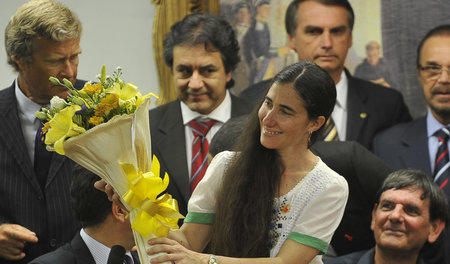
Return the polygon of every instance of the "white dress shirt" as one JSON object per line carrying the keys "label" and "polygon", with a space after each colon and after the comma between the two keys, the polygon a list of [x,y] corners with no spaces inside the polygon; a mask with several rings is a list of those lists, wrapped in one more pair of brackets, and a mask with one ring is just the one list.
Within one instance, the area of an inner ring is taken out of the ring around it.
{"label": "white dress shirt", "polygon": [[217,121],[211,128],[206,136],[208,142],[211,142],[211,139],[224,123],[230,119],[231,115],[231,97],[227,89],[226,95],[222,103],[208,115],[203,115],[197,112],[190,110],[188,106],[183,102],[180,103],[182,115],[183,122],[185,129],[186,152],[188,169],[189,175],[191,175],[192,144],[194,138],[192,130],[188,123],[193,120],[197,118],[212,119]]}
{"label": "white dress shirt", "polygon": [[41,109],[43,105],[36,103],[30,99],[21,91],[19,87],[18,81],[16,78],[15,83],[15,94],[17,101],[18,110],[18,114],[20,121],[23,134],[28,153],[32,164],[34,167],[34,161],[35,139],[37,130],[39,127],[39,121],[34,114]]}
{"label": "white dress shirt", "polygon": [[[80,235],[87,246],[92,255],[94,259],[96,264],[107,264],[107,262],[111,248],[110,248],[99,242],[87,234],[83,229],[80,230]],[[127,252],[126,255],[129,255],[133,264],[134,262],[130,252]]]}
{"label": "white dress shirt", "polygon": [[335,106],[331,116],[332,116],[334,122],[337,130],[338,136],[340,141],[345,141],[346,139],[348,108],[347,104],[348,98],[348,79],[344,71],[342,71],[340,79],[336,86],[337,97]]}
{"label": "white dress shirt", "polygon": [[[435,172],[434,171],[434,167],[435,163],[436,155],[438,148],[439,141],[437,137],[438,136],[434,136],[434,133],[442,128],[447,126],[442,124],[437,120],[435,118],[432,113],[430,109],[429,108],[427,114],[426,118],[427,132],[428,144],[429,154],[431,173]],[[448,144],[450,147],[450,141],[449,139]]]}

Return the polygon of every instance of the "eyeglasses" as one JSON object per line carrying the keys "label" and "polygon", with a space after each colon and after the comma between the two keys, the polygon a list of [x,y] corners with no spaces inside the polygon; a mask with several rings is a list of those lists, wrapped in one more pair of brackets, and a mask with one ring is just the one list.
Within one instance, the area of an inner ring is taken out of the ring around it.
{"label": "eyeglasses", "polygon": [[418,68],[418,69],[424,73],[426,78],[429,79],[435,79],[439,78],[444,70],[448,72],[450,75],[450,67],[443,67],[439,65],[429,65],[423,66],[419,65]]}

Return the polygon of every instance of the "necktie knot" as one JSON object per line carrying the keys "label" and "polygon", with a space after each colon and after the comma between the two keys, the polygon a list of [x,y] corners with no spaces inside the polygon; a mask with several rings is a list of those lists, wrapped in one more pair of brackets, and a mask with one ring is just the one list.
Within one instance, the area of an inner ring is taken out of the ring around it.
{"label": "necktie knot", "polygon": [[205,121],[204,121],[193,120],[189,122],[189,126],[193,129],[192,130],[195,137],[201,136],[199,137],[206,137],[207,134],[210,129],[215,123],[216,122],[215,120]]}
{"label": "necktie knot", "polygon": [[448,141],[448,140],[450,136],[450,132],[448,128],[445,127],[435,132],[435,136],[437,137],[439,141],[443,143]]}

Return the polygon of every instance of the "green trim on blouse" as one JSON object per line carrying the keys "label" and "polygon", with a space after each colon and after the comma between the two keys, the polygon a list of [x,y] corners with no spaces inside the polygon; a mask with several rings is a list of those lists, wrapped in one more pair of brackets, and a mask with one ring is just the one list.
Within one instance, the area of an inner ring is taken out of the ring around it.
{"label": "green trim on blouse", "polygon": [[319,250],[321,254],[325,254],[327,251],[328,247],[328,243],[325,242],[317,238],[302,234],[295,232],[291,232],[288,237],[288,239],[290,239],[302,244]]}
{"label": "green trim on blouse", "polygon": [[213,213],[206,213],[192,212],[188,212],[184,220],[185,223],[207,224],[213,224],[215,216],[215,214]]}

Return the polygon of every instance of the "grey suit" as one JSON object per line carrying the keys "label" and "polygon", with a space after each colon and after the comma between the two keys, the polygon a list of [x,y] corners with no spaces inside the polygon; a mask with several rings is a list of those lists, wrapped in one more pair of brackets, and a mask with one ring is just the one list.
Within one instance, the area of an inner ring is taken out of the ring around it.
{"label": "grey suit", "polygon": [[[186,153],[184,128],[179,100],[177,100],[158,107],[150,111],[150,124],[152,147],[152,151],[157,157],[161,164],[161,172],[167,172],[170,178],[170,182],[167,191],[170,194],[178,201],[180,211],[184,216],[187,211],[187,203],[190,197],[190,192],[189,177]],[[255,107],[252,103],[236,97],[232,95],[231,117],[247,114]]]}
{"label": "grey suit", "polygon": [[[352,77],[348,71],[346,71],[348,82],[348,99],[347,103],[348,108],[346,140],[351,140],[356,141],[367,148],[371,150],[373,139],[377,133],[399,123],[411,121],[411,116],[401,94],[396,90],[386,88],[358,78]],[[267,80],[251,86],[242,92],[239,96],[245,99],[251,99],[257,101],[262,98],[273,81]]]}
{"label": "grey suit", "polygon": [[[19,117],[13,83],[11,87],[0,91],[0,148],[0,224],[7,223],[21,225],[36,233],[39,240],[36,244],[28,243],[25,248],[26,257],[20,261],[11,262],[1,259],[0,263],[26,263],[40,255],[53,250],[71,240],[77,229],[78,225],[71,209],[69,188],[71,180],[73,161],[61,155],[54,153],[44,191],[41,188],[35,174],[32,163],[26,148]],[[78,87],[83,83],[77,83]]]}

